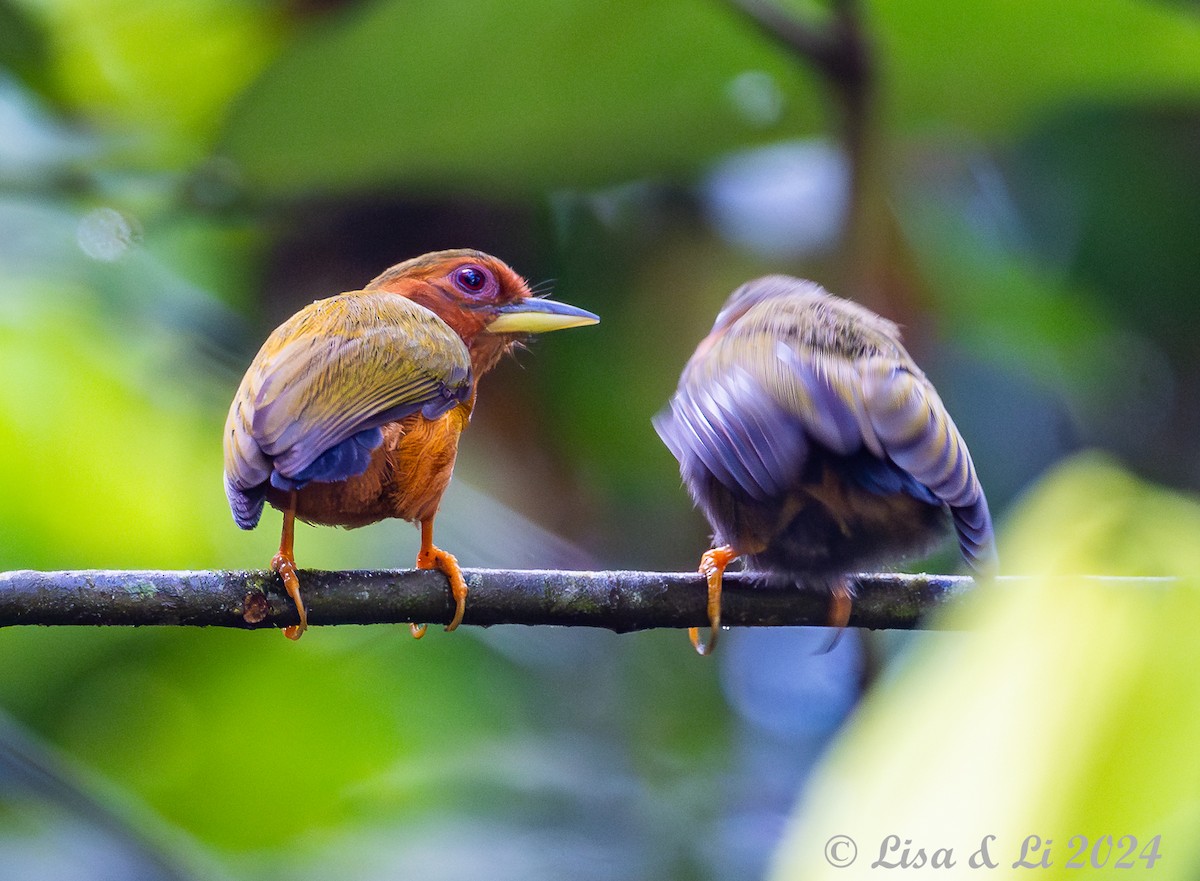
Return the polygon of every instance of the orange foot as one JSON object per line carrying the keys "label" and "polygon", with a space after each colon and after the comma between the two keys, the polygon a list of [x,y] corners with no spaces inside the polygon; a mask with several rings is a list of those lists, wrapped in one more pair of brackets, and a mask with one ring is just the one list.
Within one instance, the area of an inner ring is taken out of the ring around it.
{"label": "orange foot", "polygon": [[720,626],[721,614],[721,598],[723,575],[726,567],[739,555],[729,544],[705,552],[702,557],[699,572],[706,577],[708,585],[707,610],[710,626],[710,637],[707,645],[701,642],[699,636],[699,628],[689,628],[689,639],[698,653],[703,656],[710,654],[716,646]]}
{"label": "orange foot", "polygon": [[271,561],[271,570],[279,573],[283,582],[285,589],[295,604],[300,620],[299,625],[294,625],[283,628],[283,635],[292,640],[298,640],[308,627],[306,610],[300,594],[300,590],[296,567],[292,555],[281,550]]}
{"label": "orange foot", "polygon": [[849,622],[853,604],[853,593],[846,579],[840,579],[832,586],[827,626],[837,628],[836,632],[827,647],[820,653],[824,654],[833,650],[840,640]]}
{"label": "orange foot", "polygon": [[[452,553],[447,553],[432,543],[422,548],[416,557],[416,569],[438,569],[450,582],[450,594],[455,600],[454,616],[446,626],[446,634],[461,625],[463,612],[467,612],[467,583],[462,576],[462,569],[458,568],[458,561]],[[408,624],[413,631],[413,636],[420,640],[425,634],[425,624]]]}

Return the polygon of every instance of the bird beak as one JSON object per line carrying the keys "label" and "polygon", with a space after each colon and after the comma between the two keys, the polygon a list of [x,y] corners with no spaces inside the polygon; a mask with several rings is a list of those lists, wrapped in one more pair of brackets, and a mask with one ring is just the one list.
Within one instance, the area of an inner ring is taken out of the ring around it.
{"label": "bird beak", "polygon": [[524,298],[505,305],[499,308],[499,315],[486,326],[487,331],[493,333],[539,333],[595,324],[601,319],[591,312],[564,303],[538,298]]}

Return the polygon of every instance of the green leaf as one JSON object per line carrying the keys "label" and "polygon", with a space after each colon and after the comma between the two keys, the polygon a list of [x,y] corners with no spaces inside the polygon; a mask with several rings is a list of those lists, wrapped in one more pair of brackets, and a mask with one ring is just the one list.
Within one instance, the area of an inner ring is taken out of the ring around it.
{"label": "green leaf", "polygon": [[[1027,583],[1002,583],[984,590],[951,617],[955,633],[924,636],[907,664],[870,694],[856,719],[818,774],[775,862],[774,881],[847,877],[826,859],[825,844],[837,834],[857,842],[856,878],[865,876],[890,834],[911,842],[911,850],[952,847],[960,875],[986,835],[995,836],[989,851],[1007,875],[1027,836],[1036,835],[1044,843],[1030,859],[1037,864],[1050,840],[1051,866],[1034,872],[1040,878],[1077,877],[1066,865],[1073,836],[1088,836],[1089,846],[1104,835],[1137,837],[1140,849],[1160,834],[1163,859],[1155,868],[1155,878],[1194,878],[1200,863],[1200,847],[1193,832],[1200,820],[1200,758],[1194,746],[1200,736],[1200,653],[1194,631],[1200,612],[1200,501],[1142,484],[1104,459],[1088,455],[1068,463],[1047,478],[1016,514],[999,547],[1008,572],[1030,573]],[[1173,577],[1170,582],[1104,583],[1078,576],[1091,573]],[[943,873],[928,867],[905,877],[936,877]],[[1108,867],[1124,852],[1114,848]]]}
{"label": "green leaf", "polygon": [[[560,186],[592,186],[655,175],[688,176],[720,154],[770,139],[815,132],[825,124],[824,99],[808,67],[728,5],[712,2],[607,3],[460,0],[437,4],[375,2],[332,20],[298,39],[235,105],[224,134],[223,149],[241,165],[252,187],[273,196],[401,184],[419,189],[494,194]],[[933,0],[873,4],[866,25],[880,51],[882,103],[887,119],[904,132],[946,125],[986,134],[1009,131],[1059,104],[1084,98],[1131,100],[1163,95],[1200,95],[1200,30],[1194,15],[1157,4],[1112,0],[1073,0],[1051,6],[990,0],[950,8]]]}
{"label": "green leaf", "polygon": [[934,0],[915,0],[903,3],[877,2],[871,4],[869,22],[877,37],[883,64],[882,76],[889,118],[908,131],[950,126],[987,136],[1014,131],[1064,104],[1085,101],[1140,101],[1158,97],[1195,98],[1200,94],[1200,20],[1194,12],[1142,0],[1064,0],[1051,4],[988,0],[949,5]]}
{"label": "green leaf", "polygon": [[61,101],[89,118],[99,129],[139,135],[122,146],[159,163],[174,164],[194,160],[207,145],[231,98],[253,78],[279,47],[283,30],[276,13],[264,4],[224,0],[54,0],[36,5],[48,38],[49,71]]}
{"label": "green leaf", "polygon": [[[687,172],[720,151],[782,133],[813,130],[822,117],[816,94],[805,73],[733,12],[717,4],[688,2],[510,3],[503,0],[460,0],[451,4],[373,3],[298,40],[235,107],[223,144],[253,185],[276,194],[404,182],[460,192],[502,192],[565,184],[588,185],[658,173]],[[779,119],[773,123],[737,102],[736,77],[747,72],[766,73],[749,84],[780,91]]]}

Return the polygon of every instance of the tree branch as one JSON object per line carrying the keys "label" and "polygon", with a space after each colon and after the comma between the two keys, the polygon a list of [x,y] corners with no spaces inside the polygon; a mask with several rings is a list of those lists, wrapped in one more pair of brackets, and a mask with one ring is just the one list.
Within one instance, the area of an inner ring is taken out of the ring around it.
{"label": "tree branch", "polygon": [[861,0],[831,0],[827,15],[805,13],[778,0],[726,0],[729,4],[823,79],[836,114],[836,132],[849,165],[848,208],[843,228],[838,263],[842,276],[830,278],[841,292],[896,319],[911,309],[912,264],[892,210],[883,152],[885,148],[883,122],[879,109],[880,64]]}
{"label": "tree branch", "polygon": [[857,0],[837,0],[827,21],[816,21],[780,6],[773,0],[730,0],[731,4],[747,16],[766,33],[786,46],[823,76],[835,90],[844,95],[866,93],[872,86],[874,60],[862,26],[860,9]]}
{"label": "tree branch", "polygon": [[[262,571],[117,571],[99,570],[40,572],[26,570],[0,573],[0,625],[169,625],[234,627],[247,629],[281,627],[297,623],[295,610],[274,573]],[[677,628],[705,625],[706,582],[698,574],[625,571],[599,572],[464,569],[470,591],[464,624],[485,626],[499,624],[590,626],[624,632],[664,627]],[[299,575],[311,625],[419,622],[442,623],[450,621],[451,606],[446,579],[437,571],[301,571]],[[936,575],[871,574],[850,577],[857,594],[849,625],[874,629],[910,629],[923,627],[926,614],[973,587],[971,578]],[[825,624],[829,605],[827,592],[757,585],[744,573],[727,573],[723,597],[723,623],[735,626],[788,626]]]}

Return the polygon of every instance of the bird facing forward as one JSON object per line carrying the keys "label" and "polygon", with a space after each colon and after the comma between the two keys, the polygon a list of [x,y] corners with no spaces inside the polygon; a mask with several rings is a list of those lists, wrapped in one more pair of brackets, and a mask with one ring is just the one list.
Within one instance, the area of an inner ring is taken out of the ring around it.
{"label": "bird facing forward", "polygon": [[830,295],[816,283],[785,276],[768,276],[740,286],[727,300],[712,329],[685,366],[676,393],[654,421],[657,432],[678,461],[684,483],[714,530],[714,547],[703,555],[700,569],[708,581],[709,642],[701,644],[697,628],[690,629],[692,643],[702,655],[714,647],[719,627],[722,572],[738,556],[766,581],[804,581],[831,592],[830,624],[843,628],[849,620],[852,594],[846,574],[927,552],[953,522],[962,556],[976,569],[990,569],[995,557],[990,512],[966,445],[935,390],[902,346],[898,327],[858,304]]}
{"label": "bird facing forward", "polygon": [[[236,523],[244,529],[254,529],[267,502],[284,513],[280,549],[272,562],[298,612],[300,624],[284,629],[285,636],[297,640],[308,626],[293,553],[294,520],[354,528],[392,517],[419,523],[422,534],[417,568],[437,568],[447,576],[456,610],[446,630],[456,629],[464,614],[467,589],[455,557],[433,545],[433,522],[454,466],[459,437],[471,417],[479,378],[517,343],[529,334],[598,323],[598,316],[576,307],[532,296],[528,284],[501,260],[475,250],[433,252],[388,268],[364,288],[314,302],[283,323],[267,339],[249,367],[232,402],[224,432],[225,489]],[[421,636],[425,627],[413,625],[414,636]]]}

